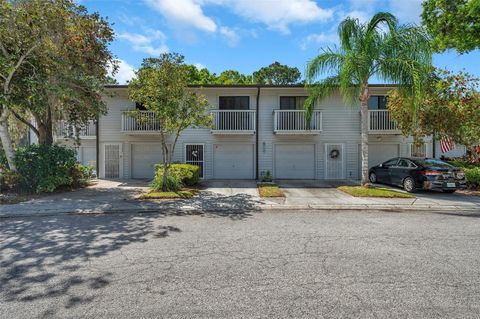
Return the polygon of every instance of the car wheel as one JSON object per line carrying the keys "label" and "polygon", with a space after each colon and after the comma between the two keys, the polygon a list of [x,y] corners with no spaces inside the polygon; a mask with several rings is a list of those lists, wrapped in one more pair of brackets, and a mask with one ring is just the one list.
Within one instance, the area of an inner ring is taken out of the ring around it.
{"label": "car wheel", "polygon": [[377,183],[377,177],[376,173],[372,172],[371,172],[369,176],[369,179],[371,183]]}
{"label": "car wheel", "polygon": [[453,193],[457,190],[443,190],[444,193]]}
{"label": "car wheel", "polygon": [[410,177],[406,177],[403,182],[403,186],[404,190],[410,193],[415,192],[416,190],[415,185],[415,181]]}

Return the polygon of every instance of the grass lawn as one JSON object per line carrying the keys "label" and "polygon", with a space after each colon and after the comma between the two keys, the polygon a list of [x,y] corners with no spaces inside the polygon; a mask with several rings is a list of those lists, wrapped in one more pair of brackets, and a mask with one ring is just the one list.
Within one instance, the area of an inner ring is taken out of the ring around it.
{"label": "grass lawn", "polygon": [[350,186],[341,186],[336,188],[346,193],[355,197],[370,197],[393,198],[416,198],[413,195],[396,191],[390,189],[377,187]]}
{"label": "grass lawn", "polygon": [[138,198],[140,199],[186,199],[191,198],[199,191],[192,189],[184,189],[177,192],[169,192],[153,191],[143,194]]}
{"label": "grass lawn", "polygon": [[3,204],[7,204],[5,205],[11,204],[15,204],[23,202],[29,200],[29,197],[20,195],[9,195],[1,194],[0,197],[0,205]]}
{"label": "grass lawn", "polygon": [[266,184],[258,184],[258,189],[260,197],[285,197],[284,193],[283,192],[279,187],[279,186],[275,184],[268,183]]}

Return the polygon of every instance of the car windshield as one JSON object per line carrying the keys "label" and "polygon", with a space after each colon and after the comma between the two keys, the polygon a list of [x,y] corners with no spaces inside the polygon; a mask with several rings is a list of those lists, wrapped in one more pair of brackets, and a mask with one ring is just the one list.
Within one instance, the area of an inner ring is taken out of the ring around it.
{"label": "car windshield", "polygon": [[444,169],[450,169],[455,167],[453,166],[440,160],[432,159],[423,159],[425,160],[421,160],[417,161],[423,166],[428,167],[434,167]]}

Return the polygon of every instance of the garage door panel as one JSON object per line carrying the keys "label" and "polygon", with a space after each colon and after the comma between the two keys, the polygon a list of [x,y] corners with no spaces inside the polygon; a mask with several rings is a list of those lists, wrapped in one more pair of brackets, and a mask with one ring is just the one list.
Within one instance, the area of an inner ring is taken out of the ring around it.
{"label": "garage door panel", "polygon": [[277,179],[315,179],[315,146],[312,144],[277,144],[275,147],[275,152],[274,156],[275,168],[274,174]]}
{"label": "garage door panel", "polygon": [[219,179],[250,179],[254,178],[254,149],[253,144],[216,144],[214,147],[214,178]]}
{"label": "garage door panel", "polygon": [[154,165],[157,164],[162,163],[162,149],[160,144],[132,144],[132,178],[137,179],[153,179],[155,171]]}
{"label": "garage door panel", "polygon": [[388,160],[395,157],[399,157],[399,144],[369,144],[369,167],[375,166]]}

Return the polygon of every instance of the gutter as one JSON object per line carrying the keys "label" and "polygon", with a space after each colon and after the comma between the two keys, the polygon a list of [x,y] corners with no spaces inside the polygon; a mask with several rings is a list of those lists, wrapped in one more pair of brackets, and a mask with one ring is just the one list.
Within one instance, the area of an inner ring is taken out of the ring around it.
{"label": "gutter", "polygon": [[256,108],[256,126],[255,143],[256,147],[255,158],[255,167],[256,179],[258,182],[259,178],[259,113],[259,104],[260,92],[261,86],[257,86]]}
{"label": "gutter", "polygon": [[100,151],[99,148],[99,120],[100,116],[98,115],[95,122],[96,130],[96,175],[98,180],[99,174],[99,167],[100,169],[99,156]]}

